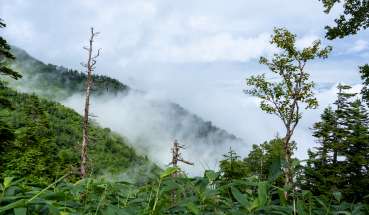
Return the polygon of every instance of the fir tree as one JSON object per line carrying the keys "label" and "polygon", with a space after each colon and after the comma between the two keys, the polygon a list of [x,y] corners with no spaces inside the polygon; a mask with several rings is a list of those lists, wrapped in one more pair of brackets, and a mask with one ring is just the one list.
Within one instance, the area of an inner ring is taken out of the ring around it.
{"label": "fir tree", "polygon": [[234,179],[240,179],[244,177],[248,176],[248,170],[245,164],[241,159],[240,161],[240,156],[237,155],[235,151],[230,148],[230,149],[227,154],[223,155],[225,159],[221,161],[220,162],[220,168],[224,178],[227,181]]}
{"label": "fir tree", "polygon": [[309,150],[309,158],[305,170],[305,186],[317,195],[323,194],[327,194],[334,191],[343,191],[344,197],[348,200],[363,200],[369,189],[368,185],[369,153],[369,116],[365,107],[359,99],[353,100],[355,94],[346,92],[352,87],[345,85],[338,85],[338,97],[335,103],[336,109],[334,110],[330,107],[326,108],[324,112],[321,116],[321,121],[315,124],[313,130],[320,146],[313,152]]}
{"label": "fir tree", "polygon": [[[15,59],[14,55],[10,52],[10,46],[4,38],[0,36],[0,74],[8,76],[12,77],[10,78],[18,79],[22,77],[19,73],[10,68],[9,67],[7,64],[8,60],[13,60]],[[2,28],[6,27],[6,26],[2,19],[0,17],[0,28]]]}

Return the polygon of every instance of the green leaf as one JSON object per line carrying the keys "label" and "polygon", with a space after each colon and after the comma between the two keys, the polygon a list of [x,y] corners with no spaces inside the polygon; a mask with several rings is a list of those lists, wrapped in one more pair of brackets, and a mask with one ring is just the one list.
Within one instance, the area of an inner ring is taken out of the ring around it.
{"label": "green leaf", "polygon": [[234,197],[243,207],[247,208],[249,207],[249,203],[246,195],[241,193],[237,188],[233,187],[231,187],[231,191]]}
{"label": "green leaf", "polygon": [[193,214],[198,215],[200,214],[200,210],[194,203],[190,202],[186,204],[187,209],[193,213]]}
{"label": "green leaf", "polygon": [[161,179],[165,178],[173,174],[178,171],[179,168],[177,167],[171,167],[167,168],[160,176],[160,180]]}
{"label": "green leaf", "polygon": [[14,202],[2,207],[0,207],[0,213],[11,209],[20,207],[25,205],[25,199],[20,199],[22,200],[19,200],[15,202]]}
{"label": "green leaf", "polygon": [[14,215],[27,215],[27,208],[14,208]]}
{"label": "green leaf", "polygon": [[258,194],[259,206],[261,207],[265,206],[268,200],[268,190],[267,192],[268,187],[268,183],[264,181],[265,182],[259,182],[258,185]]}
{"label": "green leaf", "polygon": [[341,201],[342,197],[342,193],[338,191],[337,192],[333,192],[333,195],[335,199],[339,202]]}
{"label": "green leaf", "polygon": [[284,189],[280,188],[277,189],[277,190],[279,197],[279,199],[282,205],[285,206],[287,205],[287,200],[285,194],[286,191]]}
{"label": "green leaf", "polygon": [[3,182],[4,188],[5,191],[8,187],[10,187],[12,182],[14,178],[15,177],[5,177]]}
{"label": "green leaf", "polygon": [[205,173],[205,177],[209,179],[209,181],[213,181],[217,179],[216,178],[220,175],[215,172],[216,171],[210,170],[206,170]]}

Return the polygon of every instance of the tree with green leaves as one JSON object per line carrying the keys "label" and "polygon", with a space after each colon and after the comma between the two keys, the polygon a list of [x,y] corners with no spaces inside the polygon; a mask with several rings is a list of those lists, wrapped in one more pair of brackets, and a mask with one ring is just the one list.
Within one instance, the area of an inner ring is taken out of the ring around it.
{"label": "tree with green leaves", "polygon": [[363,86],[361,90],[362,99],[366,102],[367,105],[369,106],[369,73],[369,65],[367,64],[364,65],[359,67],[359,71],[361,75],[361,78],[363,82]]}
{"label": "tree with green leaves", "polygon": [[272,36],[271,43],[277,46],[281,52],[275,54],[271,60],[261,56],[259,63],[267,66],[278,79],[273,79],[276,81],[271,81],[266,78],[265,74],[253,76],[247,79],[247,85],[252,88],[245,91],[246,93],[261,99],[260,107],[264,111],[270,114],[274,114],[282,121],[285,128],[284,145],[285,165],[284,170],[285,184],[288,188],[292,186],[293,176],[291,164],[292,148],[291,139],[296,128],[302,116],[301,108],[309,109],[313,109],[317,107],[318,103],[313,92],[314,83],[309,78],[309,74],[305,69],[307,62],[319,58],[326,58],[331,51],[331,47],[322,48],[320,40],[315,40],[311,46],[298,50],[296,46],[296,35],[283,28],[276,28]]}
{"label": "tree with green leaves", "polygon": [[336,26],[326,26],[327,31],[326,36],[330,40],[338,38],[342,38],[349,35],[355,34],[362,29],[365,29],[369,27],[369,1],[365,0],[318,0],[322,2],[325,8],[325,13],[330,13],[332,8],[337,4],[342,3],[342,5],[344,10],[342,15],[335,19]]}
{"label": "tree with green leaves", "polygon": [[[337,4],[342,3],[343,8],[344,10],[343,14],[339,16],[339,18],[335,19],[336,26],[326,26],[327,33],[325,37],[331,40],[338,38],[343,38],[349,35],[353,35],[357,34],[361,30],[366,30],[369,26],[369,0],[318,0],[323,2],[326,13],[330,13],[331,9]],[[361,79],[363,80],[363,87],[361,93],[363,97],[367,104],[369,104],[369,91],[368,87],[369,83],[369,64],[364,65],[359,67],[359,71],[361,75]]]}
{"label": "tree with green leaves", "polygon": [[[10,68],[7,64],[7,63],[9,60],[13,60],[15,59],[14,55],[10,52],[11,47],[10,46],[4,38],[0,36],[0,74],[8,76],[15,79],[18,79],[22,77],[19,73]],[[2,28],[6,27],[6,25],[0,17],[0,28]]]}
{"label": "tree with green leaves", "polygon": [[265,142],[259,145],[254,144],[251,151],[249,152],[248,156],[243,159],[246,165],[250,175],[256,175],[262,180],[267,180],[272,177],[273,172],[277,172],[272,170],[273,167],[276,167],[278,170],[281,167],[285,156],[284,155],[283,145],[284,143],[282,138],[276,138],[269,141],[265,141]]}

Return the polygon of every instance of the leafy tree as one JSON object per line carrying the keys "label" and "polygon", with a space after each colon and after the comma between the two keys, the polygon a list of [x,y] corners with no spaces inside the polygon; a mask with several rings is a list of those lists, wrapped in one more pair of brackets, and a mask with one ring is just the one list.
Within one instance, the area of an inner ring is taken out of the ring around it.
{"label": "leafy tree", "polygon": [[284,153],[283,146],[284,142],[282,138],[277,138],[267,142],[266,140],[263,144],[257,145],[254,144],[251,151],[249,152],[248,156],[243,159],[245,163],[248,168],[251,175],[256,175],[262,180],[268,180],[269,177],[272,177],[272,167],[280,168],[283,162],[284,158]]}
{"label": "leafy tree", "polygon": [[363,82],[363,86],[361,91],[362,99],[367,103],[365,104],[369,105],[369,72],[369,65],[367,64],[364,65],[359,67],[359,71],[361,75],[361,78]]}
{"label": "leafy tree", "polygon": [[292,172],[291,158],[292,154],[292,148],[291,139],[295,129],[301,118],[301,108],[310,109],[316,108],[317,102],[313,92],[314,83],[309,80],[309,74],[305,69],[307,62],[316,58],[326,58],[331,50],[331,47],[321,48],[321,44],[320,40],[314,41],[312,45],[301,50],[298,50],[295,45],[296,39],[296,35],[283,28],[276,28],[272,37],[271,43],[277,46],[282,51],[274,55],[273,59],[269,60],[264,57],[260,57],[260,63],[268,66],[272,73],[278,76],[277,81],[270,81],[266,79],[265,74],[253,76],[247,79],[247,85],[253,87],[249,90],[245,90],[247,94],[261,98],[260,106],[262,110],[270,114],[274,114],[282,121],[286,131],[284,138],[284,145],[283,145],[286,164],[284,170],[285,186],[291,186],[293,177]]}
{"label": "leafy tree", "polygon": [[330,12],[334,5],[342,2],[343,7],[344,11],[342,15],[339,16],[339,18],[335,19],[336,26],[330,27],[332,26],[326,26],[327,33],[326,37],[331,40],[337,38],[342,38],[349,35],[355,34],[362,29],[365,29],[369,27],[369,1],[365,0],[321,0],[325,8],[325,13],[330,13]]}
{"label": "leafy tree", "polygon": [[[4,38],[0,36],[0,74],[8,76],[15,79],[18,79],[22,77],[19,73],[13,70],[7,66],[7,60],[11,60],[15,59],[14,55],[10,52],[10,48],[11,49],[7,42]],[[2,28],[6,27],[6,26],[2,19],[0,17],[0,28]]]}

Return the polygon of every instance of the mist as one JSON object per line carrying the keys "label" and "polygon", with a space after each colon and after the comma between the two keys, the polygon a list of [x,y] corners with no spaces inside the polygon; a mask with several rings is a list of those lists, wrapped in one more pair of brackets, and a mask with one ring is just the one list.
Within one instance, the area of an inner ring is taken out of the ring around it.
{"label": "mist", "polygon": [[[195,166],[181,165],[181,168],[190,175],[201,175],[205,169],[217,169],[220,161],[230,148],[237,150],[238,153],[244,155],[250,150],[250,145],[221,129],[217,129],[209,122],[204,122],[199,118],[189,113],[178,105],[165,100],[160,99],[149,93],[143,93],[131,90],[128,94],[122,94],[115,96],[105,96],[93,97],[91,101],[91,112],[94,120],[98,122],[101,126],[110,128],[128,139],[130,144],[141,154],[146,155],[160,166],[164,168],[171,162],[171,150],[174,139],[178,139],[179,143],[185,145],[185,149],[182,152],[182,157],[186,160],[193,162]],[[81,94],[76,94],[61,102],[65,105],[74,109],[80,113],[82,113],[84,98]],[[207,128],[213,128],[208,131]]]}
{"label": "mist", "polygon": [[[284,133],[282,125],[276,117],[261,112],[258,108],[258,99],[243,95],[243,99],[233,95],[233,99],[240,101],[238,107],[233,107],[234,115],[245,117],[245,124],[236,124],[241,128],[251,128],[241,139],[227,135],[221,134],[223,130],[210,131],[208,136],[202,137],[196,135],[201,129],[195,116],[181,113],[184,109],[170,102],[159,97],[155,94],[144,93],[131,90],[128,94],[122,94],[114,96],[93,97],[91,103],[91,111],[95,121],[104,127],[108,127],[127,138],[134,148],[141,154],[146,155],[164,169],[171,162],[171,149],[174,138],[187,147],[181,152],[184,159],[195,163],[195,166],[180,165],[183,170],[192,176],[201,175],[205,169],[218,169],[219,162],[231,147],[242,157],[247,156],[252,144],[258,144],[278,136],[283,137]],[[306,111],[295,133],[294,138],[297,142],[298,149],[294,155],[300,159],[307,159],[307,150],[317,146],[316,142],[312,136],[311,129],[314,123],[318,121],[324,108],[333,103],[336,98],[336,84],[330,84],[326,86],[322,85],[316,92],[320,105],[318,110]],[[76,94],[61,102],[66,106],[70,107],[81,113],[84,99],[82,95]],[[352,92],[359,92],[362,85],[354,85]],[[208,105],[213,101],[209,98]],[[227,95],[232,98],[232,94]]]}

